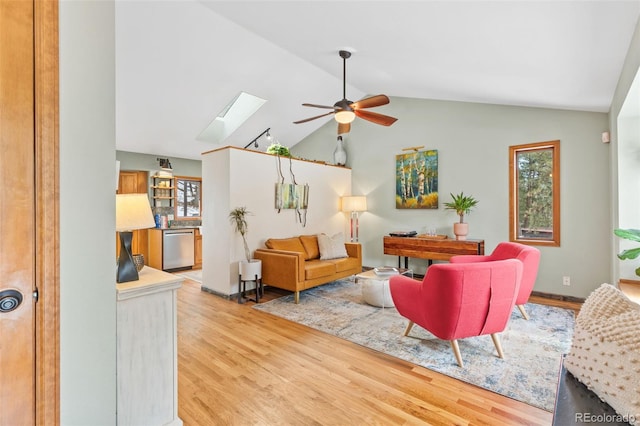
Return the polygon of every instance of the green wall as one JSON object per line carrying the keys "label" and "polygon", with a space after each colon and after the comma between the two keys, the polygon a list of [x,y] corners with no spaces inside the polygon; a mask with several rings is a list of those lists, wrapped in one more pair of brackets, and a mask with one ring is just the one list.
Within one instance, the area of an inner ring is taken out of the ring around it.
{"label": "green wall", "polygon": [[[60,340],[60,425],[114,425],[116,421],[116,322],[115,249],[115,8],[114,1],[80,2],[60,1],[59,6],[60,34],[59,62],[60,66]],[[59,419],[46,419],[53,424]]]}
{"label": "green wall", "polygon": [[[125,151],[116,151],[116,160],[121,161],[120,170],[144,170],[152,172],[159,170],[159,163],[157,158],[167,158],[166,156],[160,155],[153,155],[129,152]],[[173,157],[169,157],[173,170],[174,176],[179,176],[202,177],[202,161],[178,158]]]}
{"label": "green wall", "polygon": [[[560,139],[561,165],[561,247],[541,247],[542,259],[535,291],[579,297],[585,297],[602,283],[610,281],[611,249],[610,145],[601,143],[601,133],[608,129],[608,116],[604,113],[584,112],[393,97],[390,104],[375,111],[399,118],[392,127],[384,127],[356,119],[347,138],[348,166],[352,168],[352,193],[367,195],[368,211],[360,215],[360,239],[363,245],[364,264],[370,266],[395,265],[398,258],[383,254],[382,237],[394,230],[413,230],[424,232],[427,227],[435,227],[439,234],[447,234],[452,237],[452,224],[458,216],[441,206],[450,198],[449,194],[463,191],[479,199],[478,207],[464,220],[470,224],[470,238],[485,239],[485,252],[491,252],[498,243],[509,239],[508,146]],[[440,207],[436,210],[402,210],[394,208],[395,156],[403,153],[402,148],[415,146],[438,150]],[[330,120],[326,125],[292,148],[293,154],[306,158],[331,161],[336,142],[336,123]],[[426,261],[412,259],[409,265],[419,273],[425,273]],[[570,276],[571,286],[562,286],[562,276]]]}

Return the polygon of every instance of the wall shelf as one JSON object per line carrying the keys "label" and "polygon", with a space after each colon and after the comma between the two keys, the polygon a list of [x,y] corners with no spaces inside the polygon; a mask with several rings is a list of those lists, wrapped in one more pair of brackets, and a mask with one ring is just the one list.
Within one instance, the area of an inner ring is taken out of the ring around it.
{"label": "wall shelf", "polygon": [[175,195],[175,187],[172,186],[174,177],[158,176],[151,176],[152,182],[150,188],[152,193],[153,207],[173,207]]}

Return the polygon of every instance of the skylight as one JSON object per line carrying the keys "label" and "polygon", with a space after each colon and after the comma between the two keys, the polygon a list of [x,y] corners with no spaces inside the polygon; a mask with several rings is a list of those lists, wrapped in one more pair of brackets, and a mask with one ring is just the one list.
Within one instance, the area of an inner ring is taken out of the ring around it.
{"label": "skylight", "polygon": [[234,99],[230,101],[214,119],[200,134],[196,139],[214,143],[221,143],[236,130],[252,115],[266,102],[266,100],[244,92],[240,92]]}

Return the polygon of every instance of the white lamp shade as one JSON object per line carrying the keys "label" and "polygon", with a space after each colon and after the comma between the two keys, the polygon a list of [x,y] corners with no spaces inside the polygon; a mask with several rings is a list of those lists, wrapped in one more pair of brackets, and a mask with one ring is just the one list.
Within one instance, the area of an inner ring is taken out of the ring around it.
{"label": "white lamp shade", "polygon": [[341,198],[342,202],[342,212],[360,212],[367,210],[366,196],[345,196]]}
{"label": "white lamp shade", "polygon": [[121,232],[155,227],[155,223],[147,194],[116,194],[116,231]]}

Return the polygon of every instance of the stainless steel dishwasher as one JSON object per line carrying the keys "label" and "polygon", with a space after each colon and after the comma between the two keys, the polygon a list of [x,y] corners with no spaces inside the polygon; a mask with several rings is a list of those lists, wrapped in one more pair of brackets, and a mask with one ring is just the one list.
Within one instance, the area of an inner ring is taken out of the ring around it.
{"label": "stainless steel dishwasher", "polygon": [[175,229],[173,230],[165,230],[163,233],[163,269],[167,270],[171,269],[186,268],[194,265],[194,229]]}

